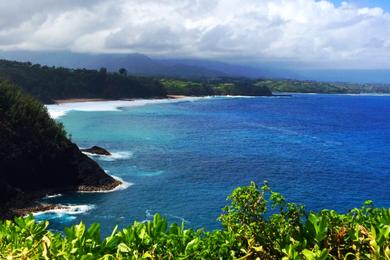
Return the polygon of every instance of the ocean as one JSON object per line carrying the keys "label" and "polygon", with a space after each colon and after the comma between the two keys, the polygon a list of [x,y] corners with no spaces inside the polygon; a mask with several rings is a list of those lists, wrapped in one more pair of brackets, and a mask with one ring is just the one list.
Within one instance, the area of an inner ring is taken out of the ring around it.
{"label": "ocean", "polygon": [[49,111],[63,124],[74,142],[84,148],[96,145],[104,147],[113,153],[112,157],[102,156],[93,157],[108,173],[121,179],[127,184],[117,191],[106,193],[84,193],[62,194],[45,198],[45,202],[58,203],[72,206],[68,210],[40,213],[35,216],[40,220],[50,219],[52,229],[61,230],[65,227],[82,221],[88,224],[101,222],[103,235],[110,234],[113,226],[125,227],[135,221],[150,220],[155,213],[162,213],[170,222],[183,223],[188,227],[210,230],[221,227],[217,220],[223,206],[227,204],[226,197],[237,187],[254,181],[260,184],[267,180],[272,189],[282,193],[288,201],[305,204],[307,209],[316,211],[325,208],[346,212],[352,208],[361,206],[366,200],[373,200],[375,206],[390,208],[390,96],[362,95],[323,95],[295,94],[290,97],[226,97],[192,98],[180,100],[99,102],[58,106],[48,106]]}

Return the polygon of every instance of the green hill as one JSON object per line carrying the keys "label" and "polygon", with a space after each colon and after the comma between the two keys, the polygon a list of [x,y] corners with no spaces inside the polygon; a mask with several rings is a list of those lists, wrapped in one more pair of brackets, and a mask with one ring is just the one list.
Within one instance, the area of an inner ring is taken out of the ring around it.
{"label": "green hill", "polygon": [[131,76],[127,76],[126,70],[121,70],[117,73],[109,73],[103,68],[99,70],[74,69],[61,68],[42,66],[38,64],[32,64],[28,62],[18,62],[14,61],[0,60],[0,78],[6,79],[18,85],[28,93],[47,103],[52,102],[57,99],[78,98],[103,98],[108,99],[131,98],[139,98],[162,97],[166,96],[165,88],[156,80],[149,78]]}
{"label": "green hill", "polygon": [[25,94],[15,86],[8,82],[0,81],[0,216],[8,216],[13,214],[12,209],[27,206],[34,200],[48,193],[78,190],[101,189],[108,189],[118,186],[118,182],[104,172],[93,160],[81,153],[77,146],[68,139],[62,126],[50,118],[44,106],[34,98]]}

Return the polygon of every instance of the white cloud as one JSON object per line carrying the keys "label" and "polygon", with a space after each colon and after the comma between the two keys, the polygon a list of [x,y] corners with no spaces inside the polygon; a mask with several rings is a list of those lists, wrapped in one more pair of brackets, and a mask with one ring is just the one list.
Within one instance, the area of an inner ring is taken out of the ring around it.
{"label": "white cloud", "polygon": [[257,62],[271,61],[306,66],[357,68],[390,68],[390,14],[379,8],[358,7],[345,2],[338,7],[328,1],[302,0],[162,0],[158,1],[146,0],[118,0],[96,1],[88,0],[52,1],[48,0],[26,1],[18,0],[10,1],[0,0],[0,49],[59,50],[68,50],[84,52],[141,52],[147,54],[174,57],[196,57]]}

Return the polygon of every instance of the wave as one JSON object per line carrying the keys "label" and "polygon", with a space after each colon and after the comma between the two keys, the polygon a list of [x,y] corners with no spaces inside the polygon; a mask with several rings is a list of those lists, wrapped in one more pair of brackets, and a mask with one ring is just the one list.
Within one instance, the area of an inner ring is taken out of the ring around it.
{"label": "wave", "polygon": [[53,194],[51,195],[47,195],[42,199],[51,199],[61,197],[64,195],[62,194]]}
{"label": "wave", "polygon": [[112,177],[116,180],[121,182],[122,184],[118,186],[114,189],[112,190],[115,191],[120,190],[124,190],[128,188],[133,185],[133,183],[127,182],[125,181],[121,178],[117,176],[113,176],[112,174]]}
{"label": "wave", "polygon": [[165,172],[162,170],[158,170],[160,171],[143,172],[141,175],[141,176],[150,177],[159,176],[163,174]]}
{"label": "wave", "polygon": [[188,101],[192,101],[204,99],[206,97],[183,97],[185,98],[173,99],[146,99],[126,100],[104,101],[71,102],[69,103],[54,104],[46,105],[49,114],[52,118],[56,119],[65,115],[70,111],[120,111],[126,107],[137,107],[151,104],[174,103]]}
{"label": "wave", "polygon": [[58,208],[54,209],[46,210],[33,213],[34,216],[39,216],[45,214],[52,213],[61,215],[62,214],[74,215],[83,214],[97,207],[94,205],[82,205],[62,204],[57,204]]}
{"label": "wave", "polygon": [[236,95],[225,95],[220,97],[231,98],[254,98],[263,97],[261,96],[252,96]]}
{"label": "wave", "polygon": [[118,152],[111,152],[111,155],[99,155],[86,152],[83,152],[83,153],[92,158],[104,161],[110,161],[121,160],[125,160],[131,158],[133,155],[133,153],[128,151],[122,151]]}

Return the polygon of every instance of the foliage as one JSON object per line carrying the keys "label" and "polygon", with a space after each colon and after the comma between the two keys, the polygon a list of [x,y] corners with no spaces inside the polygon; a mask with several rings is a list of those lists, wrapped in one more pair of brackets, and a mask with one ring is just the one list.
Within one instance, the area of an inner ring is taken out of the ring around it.
{"label": "foliage", "polygon": [[156,214],[153,220],[143,223],[137,222],[121,231],[115,228],[110,236],[100,239],[99,224],[93,224],[87,229],[83,223],[65,229],[65,234],[48,231],[48,222],[36,223],[33,217],[17,218],[13,221],[6,221],[0,224],[0,258],[17,259],[390,259],[390,209],[374,208],[371,202],[367,202],[362,208],[352,210],[344,215],[331,210],[323,210],[317,213],[307,211],[301,206],[287,202],[280,194],[272,191],[266,184],[259,189],[254,182],[248,186],[238,188],[228,197],[231,203],[223,209],[223,213],[220,218],[224,229],[208,232],[200,230],[185,229],[183,225],[169,224],[166,219]]}
{"label": "foliage", "polygon": [[[25,184],[29,186],[35,184],[39,188],[46,176],[42,166],[45,164],[45,160],[53,162],[55,154],[68,148],[71,144],[67,139],[64,127],[49,117],[46,109],[41,103],[31,96],[25,94],[17,87],[8,82],[0,81],[0,175],[0,179],[10,185],[23,188]],[[0,193],[0,201],[7,200],[7,196]],[[54,173],[50,174],[56,178]]]}
{"label": "foliage", "polygon": [[390,85],[378,84],[360,84],[333,82],[324,82],[295,80],[273,79],[258,79],[236,78],[215,78],[199,80],[162,79],[161,82],[167,90],[168,94],[177,95],[199,96],[204,95],[243,95],[252,96],[271,95],[271,92],[302,93],[345,94],[372,93],[390,93]]}
{"label": "foliage", "polygon": [[45,144],[45,140],[51,139],[51,144],[61,145],[67,136],[62,125],[56,122],[48,116],[47,110],[44,105],[31,96],[25,94],[17,87],[6,81],[0,81],[0,110],[1,118],[20,133],[20,137],[29,137],[24,141],[34,143],[34,145],[41,144]]}
{"label": "foliage", "polygon": [[14,209],[29,207],[35,198],[39,198],[42,193],[61,192],[65,190],[75,190],[82,186],[100,187],[104,185],[108,185],[114,181],[90,158],[82,154],[78,147],[68,139],[62,125],[50,118],[44,105],[31,96],[26,94],[12,83],[0,80],[0,216],[7,216],[18,214]]}
{"label": "foliage", "polygon": [[167,90],[168,94],[175,95],[197,96],[214,95],[234,95],[257,96],[268,96],[273,94],[268,87],[254,85],[254,81],[247,79],[239,78],[233,79],[229,79],[214,79],[199,81],[192,81],[172,79],[162,79],[161,82]]}
{"label": "foliage", "polygon": [[331,82],[304,81],[300,80],[278,80],[256,80],[255,85],[267,87],[274,92],[287,92],[306,93],[341,94],[348,94],[371,93],[390,93],[390,85],[382,84],[355,84],[351,83]]}
{"label": "foliage", "polygon": [[99,70],[73,69],[50,67],[37,64],[32,64],[28,62],[23,63],[14,61],[0,60],[0,78],[6,79],[18,85],[24,90],[44,102],[51,102],[56,99],[77,98],[105,98],[109,99],[120,98],[135,98],[162,97],[166,95],[164,87],[156,80],[149,78],[131,76],[127,76],[127,71],[121,68],[118,73],[108,73],[105,67]]}

